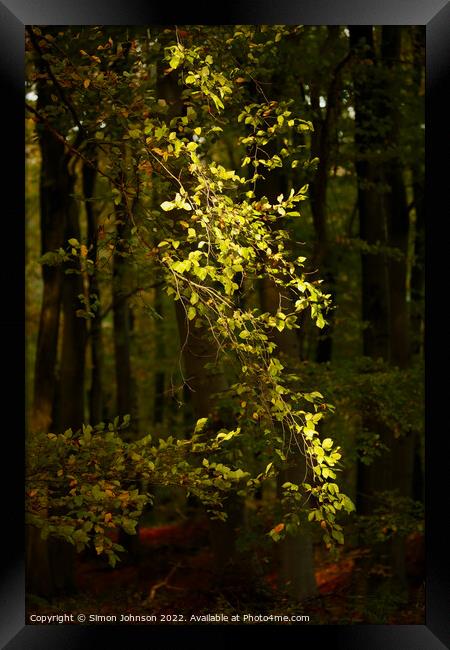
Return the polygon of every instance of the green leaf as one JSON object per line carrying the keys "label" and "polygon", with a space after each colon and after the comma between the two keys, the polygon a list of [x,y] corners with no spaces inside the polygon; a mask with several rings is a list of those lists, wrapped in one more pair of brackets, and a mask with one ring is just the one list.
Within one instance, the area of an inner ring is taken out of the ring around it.
{"label": "green leaf", "polygon": [[342,532],[338,530],[333,530],[332,533],[332,537],[340,544],[344,544],[344,536]]}
{"label": "green leaf", "polygon": [[203,430],[208,420],[208,418],[201,418],[199,419],[198,419],[196,424],[195,426],[194,433],[197,433]]}

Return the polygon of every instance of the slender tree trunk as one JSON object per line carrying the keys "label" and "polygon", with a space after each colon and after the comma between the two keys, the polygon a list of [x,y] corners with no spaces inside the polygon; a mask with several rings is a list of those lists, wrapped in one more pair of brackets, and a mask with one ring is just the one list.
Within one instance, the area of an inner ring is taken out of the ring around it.
{"label": "slender tree trunk", "polygon": [[[190,392],[193,411],[196,419],[206,416],[214,411],[214,402],[213,395],[225,389],[225,378],[219,370],[205,368],[205,364],[216,361],[217,349],[209,331],[188,326],[185,313],[181,303],[177,302],[175,307],[186,378]],[[210,533],[216,568],[219,573],[223,573],[229,564],[235,560],[237,555],[236,546],[237,530],[243,523],[243,507],[242,500],[237,497],[231,496],[224,507],[227,517],[227,521],[210,520]],[[167,121],[178,115],[183,115],[184,106],[176,74],[164,74],[162,62],[158,66],[158,74],[157,87],[158,97],[165,100],[168,106]]]}
{"label": "slender tree trunk", "polygon": [[[388,361],[401,370],[408,367],[410,360],[409,331],[409,317],[407,301],[407,264],[409,229],[409,214],[400,156],[400,120],[394,71],[396,63],[400,58],[401,32],[399,27],[384,27],[382,31],[381,58],[385,74],[381,77],[379,69],[367,75],[355,75],[355,141],[357,148],[358,197],[361,239],[371,245],[387,243],[399,256],[390,256],[387,266],[380,254],[362,254],[363,319],[368,323],[363,340],[364,354],[372,358]],[[373,510],[372,493],[387,490],[396,490],[400,496],[411,497],[414,459],[414,437],[411,433],[396,439],[391,429],[377,421],[377,417],[364,418],[364,424],[370,431],[379,433],[382,441],[390,450],[368,466],[359,468],[359,504],[361,514],[371,514]],[[389,544],[383,544],[377,550],[380,558],[387,558],[394,580],[403,588],[406,584],[405,557],[405,539],[397,535]],[[373,48],[372,27],[350,27],[350,38],[353,48],[363,40],[368,47],[360,56],[360,67],[365,64],[377,65]],[[383,136],[378,129],[371,128],[371,120],[377,120],[386,124],[386,132]],[[382,164],[375,157],[382,153],[389,156]]]}
{"label": "slender tree trunk", "polygon": [[[383,104],[380,83],[374,73],[375,57],[373,38],[373,28],[369,26],[350,26],[350,45],[355,51],[356,67],[354,71],[356,168],[358,187],[358,208],[360,223],[360,239],[371,246],[386,245],[387,237],[382,191],[382,178],[380,166],[374,157],[375,152],[381,151],[381,143],[373,122],[380,118]],[[362,316],[365,327],[363,334],[363,354],[374,359],[388,360],[390,355],[389,346],[389,300],[388,267],[385,255],[381,252],[361,253],[362,291]],[[372,496],[374,491],[389,489],[390,483],[392,456],[386,454],[368,466],[360,463],[358,469],[358,509],[361,514],[370,514],[373,502]],[[374,433],[379,433],[386,444],[392,443],[389,433],[376,417],[363,414],[363,427]]]}
{"label": "slender tree trunk", "polygon": [[[390,314],[391,363],[401,370],[409,367],[411,359],[410,332],[410,317],[407,299],[407,267],[408,259],[410,218],[405,185],[403,176],[401,155],[399,102],[394,100],[398,92],[395,75],[390,84],[389,118],[390,124],[386,145],[391,147],[393,153],[385,166],[385,176],[388,190],[385,196],[388,222],[389,245],[402,255],[398,258],[391,258],[389,266]],[[395,470],[392,479],[392,487],[397,490],[401,496],[411,498],[413,493],[415,435],[412,430],[393,442],[393,466]],[[387,69],[394,72],[401,57],[401,45],[402,29],[397,26],[384,26],[382,33],[382,56]],[[393,558],[395,574],[402,584],[406,582],[406,568],[405,564],[406,538],[396,537],[393,543]]]}
{"label": "slender tree trunk", "polygon": [[[412,361],[423,360],[424,348],[424,324],[425,282],[425,169],[423,157],[424,151],[424,136],[422,136],[419,149],[422,154],[422,161],[420,155],[416,157],[412,165],[413,194],[415,219],[414,228],[414,249],[410,285],[411,309],[410,317],[411,349]],[[424,94],[424,67],[425,45],[425,26],[416,26],[413,31],[413,55],[414,67],[413,78],[416,92],[418,97]],[[423,442],[417,433],[415,443],[415,468],[413,482],[413,498],[425,502],[424,463]]]}
{"label": "slender tree trunk", "polygon": [[[157,321],[156,327],[155,342],[156,347],[155,356],[155,385],[153,415],[153,422],[154,426],[163,424],[164,420],[165,392],[165,377],[164,366],[166,354],[164,335],[164,330],[161,322]],[[161,318],[164,318],[163,291],[158,285],[155,289],[155,302],[154,304],[155,310]]]}
{"label": "slender tree trunk", "polygon": [[[35,364],[34,393],[29,435],[39,432],[51,431],[53,427],[52,416],[56,382],[55,369],[56,365],[63,277],[61,267],[42,265],[43,292]],[[67,162],[63,145],[48,131],[39,124],[37,130],[41,155],[40,192],[41,244],[42,254],[57,250],[63,245],[67,200]],[[40,529],[27,525],[27,592],[50,597],[56,592],[50,565],[48,540],[43,540],[40,535]],[[48,86],[43,82],[38,84],[38,108],[47,105],[49,92]]]}
{"label": "slender tree trunk", "polygon": [[[419,357],[423,356],[424,326],[425,267],[425,169],[423,159],[418,155],[412,166],[413,191],[415,219],[414,260],[411,272],[411,301],[412,307],[411,324],[412,354]],[[413,78],[415,90],[418,96],[423,95],[424,75],[425,31],[424,26],[419,26],[414,29],[413,56],[414,66]],[[420,151],[423,155],[424,147],[424,136],[421,143]]]}
{"label": "slender tree trunk", "polygon": [[[409,212],[400,154],[400,118],[398,101],[395,101],[396,87],[395,76],[389,85],[390,95],[387,100],[388,132],[385,144],[390,150],[390,157],[384,165],[384,172],[387,190],[384,194],[389,246],[399,252],[399,257],[390,257],[389,262],[390,328],[391,362],[401,368],[408,367],[410,359],[409,330],[409,317],[406,292],[407,286],[407,266],[409,231]],[[389,26],[382,29],[382,59],[387,70],[394,71],[401,54],[401,27]]]}
{"label": "slender tree trunk", "polygon": [[[56,364],[63,276],[61,266],[51,266],[44,264],[42,268],[43,288],[42,301],[35,364],[34,394],[31,421],[31,431],[49,431],[52,427],[52,414],[56,382],[55,373]],[[40,126],[37,127],[42,160],[40,179],[41,250],[42,254],[57,250],[63,245],[67,199],[67,176],[65,168],[66,164],[63,145],[50,133]],[[39,91],[39,104],[46,105],[45,91],[42,87]]]}
{"label": "slender tree trunk", "polygon": [[[77,310],[85,307],[79,298],[84,295],[83,278],[81,274],[79,261],[66,263],[64,268],[63,297],[62,303],[63,315],[63,335],[60,365],[60,383],[61,405],[60,413],[61,421],[59,429],[64,430],[70,427],[75,430],[80,428],[85,419],[84,412],[84,382],[86,337],[87,333],[85,319],[77,315]],[[65,240],[72,238],[80,240],[80,234],[78,206],[74,198],[68,198],[66,221]],[[74,180],[73,176],[69,193],[73,193]]]}
{"label": "slender tree trunk", "polygon": [[103,388],[102,384],[103,372],[103,355],[102,322],[99,314],[101,301],[100,289],[96,267],[98,256],[98,215],[93,201],[95,189],[96,169],[87,164],[83,164],[83,189],[87,219],[88,239],[88,258],[93,264],[92,273],[89,277],[89,292],[91,301],[95,298],[98,306],[94,317],[90,322],[89,340],[90,344],[92,370],[91,375],[91,384],[89,394],[89,419],[92,424],[97,424],[103,420]]}
{"label": "slender tree trunk", "polygon": [[[131,290],[132,276],[130,264],[128,257],[131,232],[130,217],[123,202],[116,207],[116,232],[117,236],[115,249],[113,257],[113,284],[112,288],[113,302],[114,347],[116,386],[116,414],[122,419],[126,414],[131,416],[130,426],[126,431],[126,436],[131,439],[137,431],[137,412],[131,362],[131,348],[132,316],[128,296]],[[140,551],[139,526],[136,534],[131,535],[121,529],[119,533],[119,543],[127,550],[129,559],[135,560],[139,557]]]}
{"label": "slender tree trunk", "polygon": [[121,418],[127,414],[131,415],[133,411],[132,378],[131,365],[131,344],[130,340],[131,324],[131,316],[129,302],[127,296],[131,288],[130,266],[127,257],[131,226],[124,206],[120,203],[116,210],[117,225],[116,229],[117,237],[116,246],[113,258],[113,308],[114,342],[116,385],[116,412]]}
{"label": "slender tree trunk", "polygon": [[[79,260],[66,263],[63,267],[63,278],[62,301],[63,325],[59,383],[60,403],[59,414],[60,420],[57,424],[58,433],[71,428],[75,431],[81,428],[84,421],[84,374],[85,370],[86,320],[75,313],[83,306],[79,296],[84,295],[83,280],[80,270]],[[59,593],[67,593],[75,590],[75,550],[72,544],[56,538],[49,538],[49,555],[55,589]],[[71,237],[80,240],[79,213],[77,201],[71,196],[74,190],[75,176],[69,173],[69,180],[67,191],[66,223],[64,239],[66,243]]]}
{"label": "slender tree trunk", "polygon": [[[317,590],[314,572],[314,565],[312,541],[309,529],[306,525],[297,535],[287,535],[285,539],[278,544],[280,563],[280,581],[286,587],[293,597],[300,600],[315,595]],[[289,359],[299,359],[300,352],[298,338],[294,330],[284,330],[280,332],[275,329],[271,336],[277,347],[277,353],[284,365],[289,366]],[[260,291],[261,307],[264,312],[277,313],[280,303],[285,306],[291,301],[287,291],[282,295],[279,289],[273,281],[266,277],[260,281]],[[267,175],[267,179],[257,185],[257,196],[266,196],[270,202],[274,202],[280,193],[286,193],[286,178],[284,170],[278,169]],[[297,454],[294,459],[290,459],[290,466],[279,475],[277,489],[279,494],[285,481],[300,482],[299,478],[305,475],[306,465],[304,456]]]}
{"label": "slender tree trunk", "polygon": [[[185,311],[181,302],[176,301],[176,313],[184,364],[185,380],[190,391],[193,410],[196,419],[204,417],[209,417],[212,424],[210,428],[211,435],[215,434],[220,427],[226,423],[221,422],[217,408],[215,395],[223,391],[226,387],[226,381],[222,370],[218,365],[214,365],[217,360],[217,347],[210,333],[207,328],[195,328],[187,322]],[[230,496],[223,510],[227,513],[227,521],[210,520],[210,534],[215,561],[215,566],[219,573],[223,572],[229,563],[235,561],[237,554],[236,545],[237,529],[243,524],[243,509],[241,499]]]}
{"label": "slender tree trunk", "polygon": [[[318,270],[321,278],[324,279],[326,291],[331,293],[333,301],[336,296],[336,262],[335,247],[330,246],[327,223],[328,218],[327,201],[328,178],[333,144],[333,133],[339,108],[340,70],[347,57],[332,71],[331,78],[326,97],[326,109],[325,116],[321,118],[320,101],[320,91],[313,83],[311,87],[311,106],[315,113],[314,124],[314,131],[311,136],[311,158],[319,158],[316,174],[310,184],[310,202],[316,239],[312,261],[312,271]],[[329,323],[324,327],[318,338],[316,353],[316,361],[320,363],[330,361],[332,356],[333,334],[333,311],[328,316]],[[327,39],[323,48],[328,51],[333,49],[339,36],[339,26],[329,26]]]}
{"label": "slender tree trunk", "polygon": [[[314,596],[318,592],[315,578],[312,540],[310,528],[306,523],[296,535],[287,535],[285,539],[278,544],[280,563],[280,581],[293,597],[299,600]],[[294,330],[284,330],[280,332],[275,329],[271,337],[277,346],[277,354],[285,367],[289,367],[291,359],[299,359],[299,342]],[[271,279],[263,278],[260,285],[261,307],[264,312],[277,313],[281,301],[282,306],[290,298],[280,295],[279,289]],[[298,483],[302,481],[306,471],[305,456],[296,453],[295,458],[289,459],[289,466],[279,474],[277,485],[277,489],[279,496],[281,493],[281,486],[287,481]]]}

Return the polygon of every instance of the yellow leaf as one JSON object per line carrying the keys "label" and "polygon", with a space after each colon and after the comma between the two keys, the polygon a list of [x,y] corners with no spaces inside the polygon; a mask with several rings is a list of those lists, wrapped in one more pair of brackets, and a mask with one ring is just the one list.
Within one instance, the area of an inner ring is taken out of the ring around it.
{"label": "yellow leaf", "polygon": [[85,79],[83,82],[84,88],[88,88],[91,82],[90,79]]}

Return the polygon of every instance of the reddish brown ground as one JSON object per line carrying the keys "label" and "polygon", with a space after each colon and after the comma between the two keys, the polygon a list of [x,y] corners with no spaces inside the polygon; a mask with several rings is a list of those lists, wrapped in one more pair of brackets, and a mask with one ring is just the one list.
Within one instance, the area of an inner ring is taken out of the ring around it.
{"label": "reddish brown ground", "polygon": [[183,612],[185,616],[217,611],[230,614],[246,611],[253,613],[308,613],[312,624],[392,623],[424,624],[423,556],[423,537],[415,536],[410,539],[408,549],[408,572],[410,580],[409,602],[396,602],[391,595],[387,581],[385,593],[375,599],[366,593],[362,595],[359,590],[362,575],[361,562],[368,553],[358,549],[342,554],[337,562],[329,562],[317,556],[316,578],[320,596],[297,607],[278,587],[276,567],[269,565],[256,581],[250,568],[248,573],[241,567],[237,573],[226,576],[220,580],[214,571],[212,555],[208,543],[208,532],[204,521],[143,528],[140,532],[141,553],[137,562],[125,561],[113,569],[94,557],[79,558],[77,566],[77,582],[79,597],[63,603],[67,609],[72,601],[75,610],[80,611],[80,598],[86,600],[82,607],[95,607],[95,612],[108,614],[126,611],[133,614]]}

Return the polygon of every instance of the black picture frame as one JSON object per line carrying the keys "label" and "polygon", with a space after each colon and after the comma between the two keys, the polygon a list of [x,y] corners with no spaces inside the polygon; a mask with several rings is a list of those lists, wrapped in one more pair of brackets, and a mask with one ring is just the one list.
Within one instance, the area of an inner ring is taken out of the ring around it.
{"label": "black picture frame", "polygon": [[0,65],[2,84],[2,105],[6,112],[3,125],[11,140],[2,157],[8,161],[1,177],[4,181],[2,201],[6,237],[0,264],[2,305],[0,319],[5,384],[1,391],[3,402],[0,414],[3,436],[2,535],[0,601],[0,646],[9,650],[66,649],[115,645],[154,643],[156,647],[173,647],[176,642],[189,646],[200,637],[203,646],[219,638],[224,644],[239,636],[240,644],[255,642],[255,626],[154,626],[104,626],[58,625],[38,626],[25,624],[23,490],[24,443],[22,414],[24,410],[24,299],[23,249],[24,235],[24,101],[24,26],[58,24],[233,24],[356,24],[425,25],[427,78],[426,107],[427,250],[426,351],[426,414],[427,515],[426,538],[427,556],[426,625],[375,625],[333,626],[306,624],[295,626],[261,626],[264,644],[277,645],[290,639],[305,646],[330,643],[333,649],[352,650],[436,650],[450,646],[450,595],[446,530],[448,506],[448,462],[442,447],[447,436],[445,409],[448,399],[445,392],[444,356],[447,328],[437,315],[445,298],[445,287],[438,287],[444,273],[446,239],[442,235],[448,201],[445,159],[448,147],[446,93],[450,60],[450,3],[446,0],[329,0],[235,1],[216,7],[214,17],[207,3],[193,2],[176,9],[168,3],[113,0],[2,0],[0,4]]}

